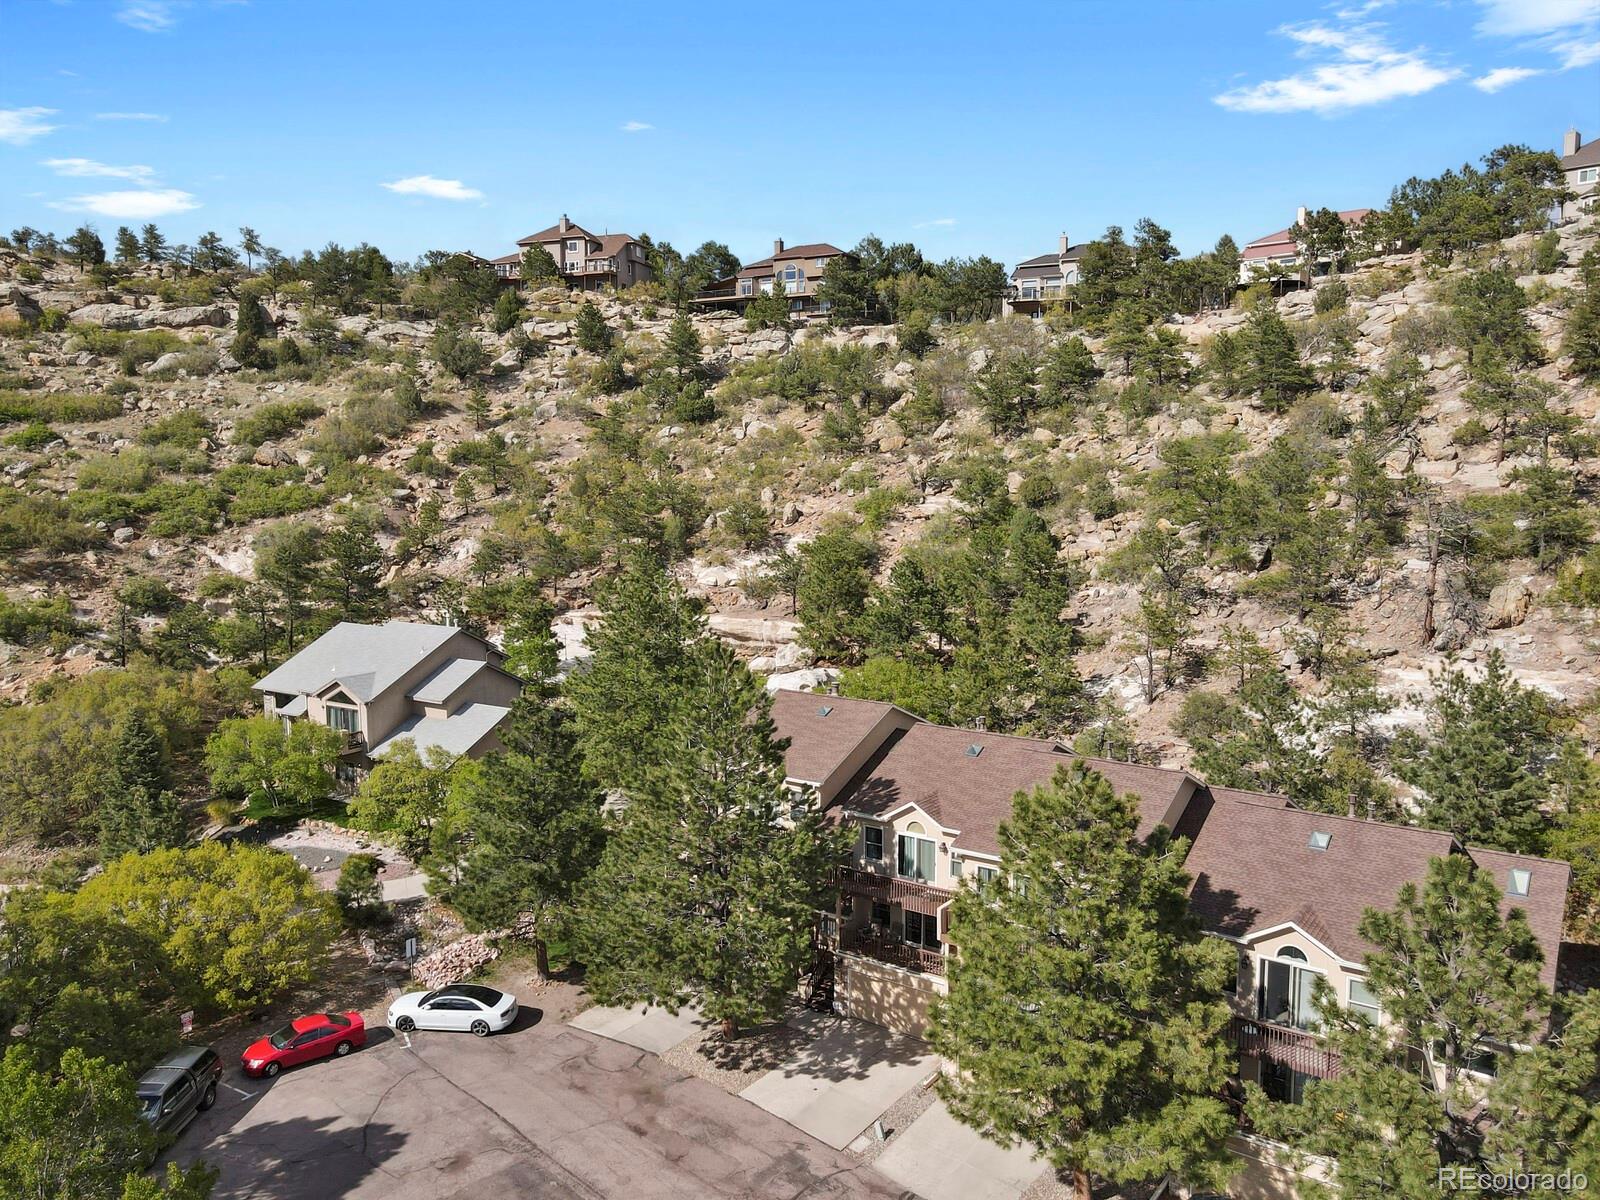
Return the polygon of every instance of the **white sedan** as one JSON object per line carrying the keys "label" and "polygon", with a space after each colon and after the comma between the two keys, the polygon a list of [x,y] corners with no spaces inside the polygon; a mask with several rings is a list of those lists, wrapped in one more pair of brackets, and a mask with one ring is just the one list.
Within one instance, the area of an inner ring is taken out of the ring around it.
{"label": "white sedan", "polygon": [[471,1032],[480,1038],[505,1029],[515,1020],[519,1008],[514,996],[488,987],[472,984],[456,984],[428,992],[417,992],[401,995],[388,1009],[387,1024],[399,1032],[406,1033],[419,1029]]}

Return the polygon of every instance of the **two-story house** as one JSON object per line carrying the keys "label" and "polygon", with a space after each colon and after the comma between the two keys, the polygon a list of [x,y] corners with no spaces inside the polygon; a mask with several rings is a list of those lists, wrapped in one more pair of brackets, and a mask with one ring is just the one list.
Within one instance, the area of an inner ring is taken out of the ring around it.
{"label": "two-story house", "polygon": [[1041,317],[1048,307],[1064,300],[1064,290],[1078,282],[1082,255],[1088,244],[1071,245],[1065,232],[1060,235],[1057,251],[1030,259],[1018,264],[1011,274],[1009,291],[1004,303],[1004,312],[1022,314],[1036,318]]}
{"label": "two-story house", "polygon": [[520,281],[522,252],[535,245],[542,246],[551,256],[570,288],[586,291],[625,288],[652,280],[654,276],[643,242],[627,234],[592,234],[563,215],[555,226],[517,240],[518,251],[489,261],[501,279],[512,283]]}
{"label": "two-story house", "polygon": [[[1285,1100],[1298,1100],[1308,1079],[1333,1074],[1338,1064],[1318,1038],[1312,1000],[1315,978],[1326,979],[1340,1003],[1383,1020],[1366,982],[1365,956],[1373,949],[1357,932],[1366,908],[1391,908],[1403,883],[1422,883],[1432,858],[1461,853],[1494,876],[1506,908],[1523,907],[1543,950],[1545,983],[1555,986],[1570,868],[1565,863],[1462,846],[1448,833],[1295,809],[1288,798],[1210,786],[1188,772],[1090,758],[1088,764],[1137,802],[1141,838],[1162,825],[1187,841],[1192,908],[1205,931],[1236,946],[1240,968],[1230,996],[1236,1014],[1229,1033],[1240,1053],[1241,1075]],[[794,692],[779,692],[772,708],[778,735],[788,739],[786,769],[791,787],[814,790],[829,815],[854,831],[854,848],[841,873],[835,910],[820,917],[820,943],[830,958],[835,1008],[901,1031],[921,1033],[931,1001],[947,990],[946,969],[953,953],[948,910],[960,886],[981,886],[1004,871],[997,834],[1017,793],[1043,784],[1076,756],[1061,743],[936,726],[890,705]]]}
{"label": "two-story house", "polygon": [[340,622],[252,686],[262,696],[264,713],[287,721],[308,720],[346,733],[347,747],[339,768],[340,779],[352,781],[406,738],[425,756],[435,747],[452,757],[480,757],[499,746],[498,732],[523,684],[504,669],[505,655],[492,644],[457,627],[392,620],[380,625]]}
{"label": "two-story house", "polygon": [[[1302,268],[1301,254],[1292,232],[1293,228],[1304,223],[1308,210],[1303,206],[1297,209],[1295,225],[1260,237],[1245,245],[1240,252],[1239,283],[1248,284],[1277,268],[1286,276],[1296,275]],[[1359,225],[1373,210],[1368,207],[1339,211],[1338,216],[1347,227]],[[1314,265],[1313,274],[1317,273],[1317,268],[1325,268],[1330,260],[1323,256]]]}
{"label": "two-story house", "polygon": [[1593,211],[1600,205],[1600,142],[1584,143],[1578,130],[1570,128],[1563,136],[1560,164],[1566,189],[1573,194],[1573,198],[1563,204],[1561,214],[1562,220],[1569,220]]}
{"label": "two-story house", "polygon": [[827,243],[813,243],[788,247],[782,239],[775,239],[773,255],[744,266],[736,274],[714,282],[695,299],[695,303],[710,309],[722,308],[742,312],[755,297],[773,292],[781,281],[791,314],[827,313],[829,305],[817,297],[818,287],[829,262],[841,256],[852,257],[848,252]]}

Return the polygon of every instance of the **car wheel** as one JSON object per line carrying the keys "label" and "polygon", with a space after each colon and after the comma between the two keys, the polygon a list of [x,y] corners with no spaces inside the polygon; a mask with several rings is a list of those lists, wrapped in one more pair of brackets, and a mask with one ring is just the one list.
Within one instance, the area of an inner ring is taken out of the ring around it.
{"label": "car wheel", "polygon": [[490,1027],[486,1021],[480,1019],[473,1022],[470,1029],[473,1034],[478,1037],[487,1037],[491,1031]]}
{"label": "car wheel", "polygon": [[353,1048],[351,1043],[346,1039],[337,1044],[335,1051],[336,1056],[342,1057],[350,1053]]}
{"label": "car wheel", "polygon": [[267,1079],[272,1079],[278,1076],[281,1070],[281,1064],[276,1061],[271,1061],[264,1066],[263,1074]]}
{"label": "car wheel", "polygon": [[396,1030],[402,1033],[410,1033],[416,1029],[416,1024],[413,1018],[406,1016],[402,1016],[396,1020],[395,1025]]}
{"label": "car wheel", "polygon": [[207,1087],[198,1106],[201,1111],[206,1111],[213,1107],[216,1101],[217,1091],[215,1082]]}

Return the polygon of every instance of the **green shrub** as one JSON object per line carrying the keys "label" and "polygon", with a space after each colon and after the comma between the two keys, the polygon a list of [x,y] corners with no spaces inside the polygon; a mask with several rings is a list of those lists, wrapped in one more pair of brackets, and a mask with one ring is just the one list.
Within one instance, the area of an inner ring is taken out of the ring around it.
{"label": "green shrub", "polygon": [[5,445],[30,452],[39,450],[59,439],[59,435],[47,424],[37,421],[9,434],[3,440]]}
{"label": "green shrub", "polygon": [[5,489],[0,491],[0,553],[17,555],[30,551],[50,553],[68,553],[96,543],[101,537],[76,518],[66,504],[54,499],[26,495]]}
{"label": "green shrub", "polygon": [[674,421],[686,424],[703,424],[716,418],[716,407],[714,399],[707,393],[703,384],[698,381],[689,381],[679,393],[671,406],[671,416]]}
{"label": "green shrub", "polygon": [[90,490],[102,490],[123,493],[142,493],[158,482],[161,472],[147,450],[135,447],[117,453],[96,455],[85,460],[80,466],[77,481],[80,488]]}
{"label": "green shrub", "polygon": [[96,422],[122,415],[122,402],[117,396],[65,393],[29,394],[14,392],[0,392],[0,423],[67,422]]}
{"label": "green shrub", "polygon": [[254,447],[270,441],[275,441],[297,431],[310,421],[323,414],[323,407],[310,400],[303,399],[269,403],[236,423],[232,440],[235,445]]}
{"label": "green shrub", "polygon": [[1540,274],[1547,274],[1556,270],[1564,264],[1566,258],[1560,249],[1559,235],[1553,231],[1548,231],[1535,241],[1532,248],[1531,259],[1534,272]]}
{"label": "green shrub", "polygon": [[31,646],[54,636],[60,639],[69,639],[78,635],[84,627],[72,616],[70,601],[64,595],[40,599],[16,601],[0,591],[0,641]]}
{"label": "green shrub", "polygon": [[214,428],[210,421],[194,410],[183,410],[169,415],[145,427],[138,435],[137,440],[144,445],[168,445],[189,449],[197,449],[201,441],[211,436]]}
{"label": "green shrub", "polygon": [[1022,504],[1029,508],[1036,509],[1044,508],[1056,503],[1059,498],[1059,489],[1053,477],[1045,473],[1039,473],[1026,476],[1019,485],[1018,498]]}
{"label": "green shrub", "polygon": [[1314,311],[1320,315],[1342,311],[1347,307],[1350,294],[1349,285],[1342,280],[1334,280],[1323,285],[1316,290],[1314,298]]}

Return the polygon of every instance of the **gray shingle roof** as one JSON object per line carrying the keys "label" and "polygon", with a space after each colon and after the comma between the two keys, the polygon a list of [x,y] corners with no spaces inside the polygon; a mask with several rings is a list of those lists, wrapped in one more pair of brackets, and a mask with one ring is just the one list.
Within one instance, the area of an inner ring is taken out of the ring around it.
{"label": "gray shingle roof", "polygon": [[824,783],[893,707],[888,703],[850,699],[783,689],[774,695],[772,715],[778,736],[790,740],[786,753],[786,773],[790,778],[816,784]]}
{"label": "gray shingle roof", "polygon": [[1560,161],[1561,168],[1565,171],[1600,165],[1600,138],[1581,146],[1574,154],[1562,157]]}
{"label": "gray shingle roof", "polygon": [[408,739],[414,742],[419,753],[426,759],[430,748],[437,747],[454,757],[467,753],[502,722],[510,712],[509,707],[472,702],[446,717],[413,717],[398,725],[389,736],[369,749],[369,757],[379,759],[394,749],[398,742]]}
{"label": "gray shingle roof", "polygon": [[409,698],[424,704],[443,704],[465,684],[481,671],[491,668],[486,661],[471,659],[450,659],[442,667],[424,680],[409,694]]}
{"label": "gray shingle roof", "polygon": [[391,620],[379,626],[341,622],[255,684],[254,690],[288,694],[314,694],[337,680],[356,699],[364,703],[380,695],[409,670],[460,631],[457,627]]}

